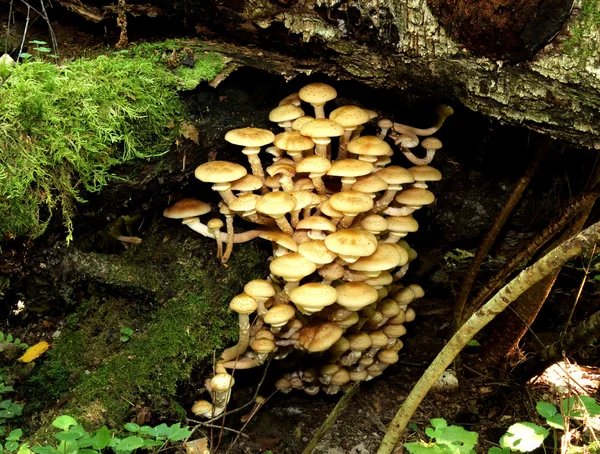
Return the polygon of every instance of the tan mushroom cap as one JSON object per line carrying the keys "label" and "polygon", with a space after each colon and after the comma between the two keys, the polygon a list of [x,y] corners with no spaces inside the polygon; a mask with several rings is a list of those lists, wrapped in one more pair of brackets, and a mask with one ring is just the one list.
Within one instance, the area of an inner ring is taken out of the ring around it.
{"label": "tan mushroom cap", "polygon": [[385,181],[389,185],[389,189],[394,189],[390,186],[395,186],[411,183],[414,183],[415,179],[411,172],[404,168],[399,166],[389,166],[382,169],[377,172],[377,176]]}
{"label": "tan mushroom cap", "polygon": [[331,281],[337,280],[342,278],[344,274],[344,267],[337,263],[331,263],[323,266],[319,268],[318,273],[324,280]]}
{"label": "tan mushroom cap", "polygon": [[337,299],[337,293],[335,289],[328,285],[317,283],[308,283],[296,288],[290,292],[290,299],[301,311],[309,314],[319,311],[325,307],[335,303]]}
{"label": "tan mushroom cap", "polygon": [[421,146],[427,150],[437,150],[442,148],[442,142],[438,139],[434,137],[428,137],[421,142]]}
{"label": "tan mushroom cap", "polygon": [[260,329],[255,335],[255,340],[262,339],[267,339],[274,340],[275,336],[270,330],[262,328],[264,329]]}
{"label": "tan mushroom cap", "polygon": [[314,194],[309,191],[305,190],[293,190],[288,193],[296,200],[296,204],[293,211],[298,211],[308,206],[312,203]]}
{"label": "tan mushroom cap", "polygon": [[230,189],[236,191],[254,191],[260,189],[263,185],[262,180],[258,177],[252,174],[247,174],[239,179],[232,182]]}
{"label": "tan mushroom cap", "polygon": [[255,279],[248,282],[244,287],[244,293],[245,293],[256,299],[260,299],[264,300],[269,298],[275,295],[276,291],[271,283],[265,280],[261,279]]}
{"label": "tan mushroom cap", "polygon": [[238,180],[247,174],[247,170],[241,165],[226,161],[220,161],[214,160],[198,166],[195,170],[195,177],[201,181],[211,183],[229,183]]}
{"label": "tan mushroom cap", "polygon": [[316,82],[317,83],[312,83],[305,86],[300,90],[298,94],[301,100],[314,105],[321,105],[331,100],[336,98],[337,92],[334,87],[327,84]]}
{"label": "tan mushroom cap", "polygon": [[375,277],[365,280],[364,282],[376,288],[387,285],[391,284],[393,281],[393,277],[388,271],[383,271]]}
{"label": "tan mushroom cap", "polygon": [[386,350],[382,350],[377,353],[377,358],[381,363],[386,364],[392,364],[396,363],[399,359],[399,357],[398,353],[394,350],[388,349],[384,349]]}
{"label": "tan mushroom cap", "polygon": [[375,136],[362,136],[348,142],[348,151],[354,154],[370,156],[383,156],[392,151],[388,143],[381,139]]}
{"label": "tan mushroom cap", "polygon": [[389,317],[389,318],[397,316],[401,310],[400,305],[392,299],[388,298],[379,302],[377,306],[377,310],[382,313],[385,317]]}
{"label": "tan mushroom cap", "polygon": [[168,218],[175,219],[180,219],[198,216],[205,214],[211,211],[211,207],[209,204],[190,198],[183,198],[163,211],[163,215]]}
{"label": "tan mushroom cap", "polygon": [[389,340],[388,336],[384,334],[381,330],[377,330],[379,331],[375,331],[368,333],[371,339],[372,343],[372,347],[380,348],[386,346]]}
{"label": "tan mushroom cap", "polygon": [[296,165],[296,171],[299,173],[312,173],[325,174],[330,170],[332,165],[330,160],[322,156],[316,155],[312,155],[306,157]]}
{"label": "tan mushroom cap", "polygon": [[362,219],[360,224],[362,228],[374,234],[378,234],[387,230],[387,223],[386,219],[382,216],[377,214],[369,214]]}
{"label": "tan mushroom cap", "polygon": [[304,125],[314,120],[316,118],[309,116],[303,116],[293,121],[292,126],[292,130],[296,131],[300,131]]}
{"label": "tan mushroom cap", "polygon": [[221,219],[217,218],[213,218],[209,220],[207,224],[207,227],[212,230],[217,230],[223,227],[224,225],[223,221]]}
{"label": "tan mushroom cap", "polygon": [[[304,116],[304,112],[301,108],[290,103],[284,103],[275,108],[270,111],[269,116],[270,121],[278,123],[283,122],[292,121],[300,117]],[[274,145],[278,146],[277,144]]]}
{"label": "tan mushroom cap", "polygon": [[407,331],[404,325],[400,324],[394,325],[388,324],[382,329],[385,334],[390,337],[399,337],[405,335]]}
{"label": "tan mushroom cap", "polygon": [[338,137],[344,134],[344,128],[340,125],[332,120],[323,118],[318,118],[307,123],[300,129],[300,133],[305,136],[316,138],[334,137]]}
{"label": "tan mushroom cap", "polygon": [[403,288],[394,293],[393,298],[393,299],[401,305],[405,305],[410,303],[415,299],[415,294],[412,289],[408,288]]}
{"label": "tan mushroom cap", "polygon": [[338,296],[337,303],[347,309],[352,311],[356,311],[377,301],[378,297],[378,291],[371,286],[362,282],[347,282],[336,287],[337,294]]}
{"label": "tan mushroom cap", "polygon": [[369,114],[363,109],[357,106],[348,105],[337,108],[330,113],[329,118],[339,124],[346,128],[351,128],[366,123],[370,120]]}
{"label": "tan mushroom cap", "polygon": [[199,416],[203,416],[210,417],[213,411],[213,405],[209,402],[205,400],[197,400],[193,405],[191,410],[193,414]]}
{"label": "tan mushroom cap", "polygon": [[397,194],[395,200],[399,203],[409,206],[422,206],[426,205],[431,204],[435,201],[435,197],[433,193],[425,189],[419,188],[412,188],[403,190]]}
{"label": "tan mushroom cap", "polygon": [[336,230],[336,226],[330,220],[322,216],[314,215],[306,218],[302,220],[297,224],[296,228],[299,229],[322,230],[322,231],[335,232]]}
{"label": "tan mushroom cap", "polygon": [[288,104],[292,104],[298,106],[301,104],[301,100],[299,97],[298,92],[295,92],[283,98],[279,103],[279,105]]}
{"label": "tan mushroom cap", "polygon": [[407,169],[414,175],[415,181],[419,182],[434,181],[438,181],[442,179],[442,175],[440,171],[432,167],[425,165],[420,166],[414,166]]}
{"label": "tan mushroom cap", "polygon": [[404,266],[408,261],[408,254],[401,248],[397,248],[388,243],[380,243],[374,253],[366,257],[362,257],[348,266],[352,270],[366,272],[367,276],[372,272],[376,272],[378,273],[385,270],[389,270],[397,266]]}
{"label": "tan mushroom cap", "polygon": [[368,377],[368,371],[363,369],[361,370],[354,370],[350,371],[350,377],[351,381],[356,382],[365,381]]}
{"label": "tan mushroom cap", "polygon": [[232,211],[239,212],[255,212],[257,201],[261,198],[257,194],[249,193],[236,197],[238,198],[229,203],[229,207]]}
{"label": "tan mushroom cap", "polygon": [[418,222],[411,216],[390,216],[385,219],[388,224],[388,229],[390,232],[401,233],[407,233],[416,232],[419,227]]}
{"label": "tan mushroom cap", "polygon": [[322,375],[333,375],[341,368],[336,364],[329,363],[324,365],[319,369],[319,373]]}
{"label": "tan mushroom cap", "polygon": [[411,289],[415,295],[415,298],[418,299],[424,297],[425,294],[422,287],[420,285],[416,284],[411,284],[406,287],[410,289]]}
{"label": "tan mushroom cap", "polygon": [[259,353],[270,353],[275,351],[276,345],[273,340],[265,338],[257,339],[250,346],[253,351]]}
{"label": "tan mushroom cap", "polygon": [[313,273],[316,269],[316,264],[309,260],[299,253],[294,252],[275,258],[270,265],[270,270],[274,275],[279,276],[289,282],[295,282]]}
{"label": "tan mushroom cap", "polygon": [[350,374],[346,369],[342,368],[341,368],[332,376],[331,381],[331,385],[341,386],[349,382],[350,380]]}
{"label": "tan mushroom cap", "polygon": [[378,243],[376,237],[372,234],[363,230],[352,228],[336,231],[327,236],[324,241],[328,249],[334,252],[347,261],[355,260],[359,257],[368,256],[375,252]]}
{"label": "tan mushroom cap", "polygon": [[282,232],[278,231],[264,231],[259,234],[259,237],[268,241],[272,241],[281,246],[294,252],[298,252],[298,245],[291,236]]}
{"label": "tan mushroom cap", "polygon": [[330,200],[325,200],[325,201],[321,203],[320,208],[321,212],[327,216],[331,217],[332,218],[342,218],[344,215],[344,213],[334,209],[331,205],[329,201]]}
{"label": "tan mushroom cap", "polygon": [[311,261],[320,266],[329,264],[334,261],[337,256],[326,247],[323,240],[311,240],[303,243],[298,246],[298,252]]}
{"label": "tan mushroom cap", "polygon": [[364,351],[372,346],[372,340],[370,336],[366,332],[357,333],[348,335],[347,338],[350,343],[350,349],[354,351]]}
{"label": "tan mushroom cap", "polygon": [[254,298],[247,294],[243,293],[234,297],[231,301],[229,306],[231,310],[239,314],[247,315],[252,313],[256,310],[258,306],[258,302]]}
{"label": "tan mushroom cap", "polygon": [[275,136],[271,131],[259,128],[248,127],[244,128],[236,129],[229,131],[225,134],[225,140],[230,143],[241,146],[248,147],[260,147],[272,143]]}
{"label": "tan mushroom cap", "polygon": [[327,174],[331,176],[346,177],[358,177],[370,174],[373,169],[373,164],[367,162],[354,159],[344,159],[333,162],[331,167]]}
{"label": "tan mushroom cap", "polygon": [[295,310],[294,306],[287,304],[278,304],[269,309],[263,318],[264,323],[276,327],[280,327],[284,325],[295,316]]}
{"label": "tan mushroom cap", "polygon": [[304,327],[300,332],[299,342],[309,353],[318,352],[322,352],[327,350],[340,339],[343,333],[343,329],[334,323],[327,322],[317,325],[309,325]]}
{"label": "tan mushroom cap", "polygon": [[388,189],[388,184],[384,180],[380,178],[375,174],[369,174],[371,175],[360,176],[357,180],[352,186],[352,190],[361,192],[369,194],[373,194],[377,192],[384,191]]}
{"label": "tan mushroom cap", "polygon": [[347,215],[354,215],[368,211],[373,207],[374,203],[372,198],[367,194],[357,191],[349,190],[351,191],[344,191],[333,194],[329,200],[331,207]]}
{"label": "tan mushroom cap", "polygon": [[227,391],[232,388],[235,382],[234,377],[227,373],[219,373],[212,377],[210,381],[210,386],[213,391],[222,392]]}
{"label": "tan mushroom cap", "polygon": [[300,151],[309,150],[313,148],[315,144],[311,138],[301,134],[297,131],[287,131],[276,135],[274,141],[274,145],[281,149],[288,151]]}
{"label": "tan mushroom cap", "polygon": [[293,211],[296,205],[296,199],[289,193],[279,191],[265,194],[256,202],[256,210],[269,216],[275,217],[282,216]]}

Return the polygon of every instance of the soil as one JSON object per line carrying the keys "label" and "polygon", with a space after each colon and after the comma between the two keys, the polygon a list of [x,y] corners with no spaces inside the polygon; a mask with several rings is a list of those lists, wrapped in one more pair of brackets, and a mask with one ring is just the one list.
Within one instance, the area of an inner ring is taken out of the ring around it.
{"label": "soil", "polygon": [[[374,454],[388,423],[428,364],[442,348],[450,333],[452,302],[468,267],[469,258],[536,150],[530,148],[532,133],[502,125],[455,105],[456,112],[438,136],[447,145],[435,163],[445,177],[433,190],[438,194],[437,204],[417,215],[424,228],[411,240],[420,255],[406,280],[426,287],[427,295],[415,308],[419,318],[409,326],[399,363],[388,368],[383,376],[363,384],[314,452],[325,454]],[[200,129],[205,143],[198,147],[187,141],[166,157],[160,178],[137,185],[135,193],[127,181],[116,184],[79,207],[81,215],[76,227],[78,234],[74,247],[82,251],[123,255],[123,246],[106,240],[105,226],[138,205],[148,220],[159,217],[169,198],[190,195],[199,189],[190,174],[196,165],[206,160],[209,151],[228,158],[233,151],[220,141],[226,129],[243,126],[266,126],[268,111],[282,98],[310,80],[330,81],[322,77],[300,77],[292,81],[245,67],[232,74],[215,89],[205,84],[181,96],[191,110],[190,120]],[[560,390],[548,384],[527,385],[511,381],[509,370],[486,369],[479,363],[477,347],[470,347],[462,357],[460,389],[433,393],[424,400],[402,440],[407,441],[426,439],[425,430],[431,418],[441,418],[481,434],[477,451],[486,452],[513,422],[521,421],[539,422],[534,403],[543,398],[556,399]],[[17,240],[4,247],[0,272],[22,281],[5,296],[3,317],[11,322],[2,327],[31,344],[57,331],[82,298],[77,294],[95,291],[83,277],[78,287],[43,286],[51,278],[40,266],[62,250],[60,225],[53,225],[46,236],[33,242]],[[234,446],[231,434],[215,428],[198,427],[211,439],[215,452],[247,453],[300,453],[340,398],[321,394],[312,397],[296,391],[286,395],[272,393],[272,383],[283,371],[273,361],[259,393],[269,399],[243,427],[239,415],[248,413],[250,407],[225,419],[225,426],[243,432]],[[503,260],[535,234],[584,184],[590,168],[595,165],[596,155],[554,143],[550,152],[482,271],[481,282],[502,264]],[[452,102],[441,93],[398,92],[371,89],[352,81],[334,82],[342,97],[383,112],[396,121],[422,126],[431,123],[435,106],[441,101]],[[567,318],[583,276],[578,264],[565,270],[532,330],[540,338],[557,332]],[[73,57],[105,51],[107,41],[116,42],[114,29],[103,37],[94,26],[89,33],[75,18],[71,23],[52,23],[64,56]],[[263,370],[236,373],[236,386],[230,409],[252,401]],[[586,285],[574,313],[573,324],[600,309],[595,280]],[[179,400],[186,409],[198,398],[206,372],[205,367],[179,388]],[[34,303],[23,318],[8,313],[23,294]],[[593,348],[575,358],[591,368],[600,366]],[[538,348],[531,335],[523,343],[524,355]],[[133,305],[139,295],[126,292],[124,297]],[[101,291],[116,294],[124,289],[108,286]],[[176,172],[186,156],[186,170]],[[121,168],[118,173],[126,176],[130,169]],[[136,180],[145,181],[143,169]]]}

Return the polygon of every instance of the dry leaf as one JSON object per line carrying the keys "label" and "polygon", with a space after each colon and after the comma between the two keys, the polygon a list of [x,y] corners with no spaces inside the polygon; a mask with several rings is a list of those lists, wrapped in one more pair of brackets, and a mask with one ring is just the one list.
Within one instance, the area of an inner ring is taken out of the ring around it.
{"label": "dry leaf", "polygon": [[44,353],[49,348],[49,344],[45,341],[43,341],[33,346],[28,348],[23,356],[17,359],[23,362],[28,363],[36,359]]}
{"label": "dry leaf", "polygon": [[182,121],[180,124],[181,135],[186,138],[192,141],[199,145],[199,130],[195,126],[190,123],[186,121]]}
{"label": "dry leaf", "polygon": [[205,438],[198,439],[186,442],[184,446],[187,454],[210,454],[210,450],[208,448],[208,440]]}

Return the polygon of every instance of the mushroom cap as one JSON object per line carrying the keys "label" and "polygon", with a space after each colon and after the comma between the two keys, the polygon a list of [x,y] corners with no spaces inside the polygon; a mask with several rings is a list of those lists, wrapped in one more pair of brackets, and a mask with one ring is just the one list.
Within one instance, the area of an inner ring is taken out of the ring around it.
{"label": "mushroom cap", "polygon": [[266,329],[260,329],[255,335],[255,339],[267,339],[274,340],[275,336],[270,330]]}
{"label": "mushroom cap", "polygon": [[270,270],[274,275],[279,276],[289,282],[295,282],[313,273],[316,269],[316,264],[309,260],[299,253],[295,252],[276,257],[270,264]]}
{"label": "mushroom cap", "polygon": [[354,215],[368,211],[373,207],[374,203],[373,199],[368,195],[364,193],[352,190],[339,192],[332,195],[329,200],[331,207],[348,215]]}
{"label": "mushroom cap", "polygon": [[440,116],[445,118],[453,114],[454,112],[453,108],[449,105],[441,104],[436,109],[436,113]]}
{"label": "mushroom cap", "polygon": [[205,400],[197,400],[193,405],[191,410],[194,415],[199,416],[205,416],[210,417],[213,411],[213,405],[209,402]]}
{"label": "mushroom cap", "polygon": [[321,203],[320,208],[321,212],[327,216],[331,217],[332,218],[342,218],[344,215],[344,213],[334,209],[329,202],[329,200],[326,200]]}
{"label": "mushroom cap", "polygon": [[318,265],[324,265],[329,264],[334,261],[337,256],[326,247],[323,240],[311,240],[303,243],[298,246],[298,252],[311,261]]}
{"label": "mushroom cap", "polygon": [[347,266],[352,270],[368,272],[389,270],[397,266],[404,266],[408,261],[408,255],[403,248],[398,248],[388,243],[379,243],[375,252],[369,256],[360,258],[355,262]]}
{"label": "mushroom cap", "polygon": [[241,165],[226,161],[219,161],[215,160],[202,164],[195,169],[195,177],[201,181],[211,183],[229,183],[239,179],[247,174],[247,170]]}
{"label": "mushroom cap", "polygon": [[372,346],[372,340],[370,336],[364,332],[360,332],[362,333],[357,333],[346,336],[350,342],[350,346],[351,350],[356,351],[364,351]]}
{"label": "mushroom cap", "polygon": [[296,201],[296,204],[293,211],[298,211],[308,206],[312,203],[314,194],[309,191],[303,190],[295,190],[288,193],[293,196]]}
{"label": "mushroom cap", "polygon": [[372,347],[376,347],[379,348],[383,347],[387,345],[389,339],[388,336],[384,334],[382,330],[379,330],[368,333],[371,339],[372,343]]}
{"label": "mushroom cap", "polygon": [[274,145],[281,149],[288,151],[300,151],[309,150],[313,148],[315,144],[311,138],[303,135],[296,131],[287,131],[279,134],[275,137],[274,141]]}
{"label": "mushroom cap", "polygon": [[385,218],[387,222],[388,226],[388,230],[392,232],[405,233],[416,232],[419,226],[417,221],[411,216],[389,216]]}
{"label": "mushroom cap", "polygon": [[315,215],[302,219],[296,226],[297,229],[301,229],[322,230],[332,232],[336,231],[336,227],[335,224],[325,217],[316,215]]}
{"label": "mushroom cap", "polygon": [[273,340],[266,338],[262,338],[254,341],[250,346],[253,351],[259,353],[270,353],[276,351],[276,345]]}
{"label": "mushroom cap", "polygon": [[342,368],[341,368],[332,376],[331,380],[331,384],[334,385],[340,386],[345,384],[349,382],[350,380],[350,374],[346,369]]}
{"label": "mushroom cap", "polygon": [[389,324],[384,327],[383,328],[383,332],[389,337],[394,337],[396,338],[404,335],[407,331],[404,325],[400,324],[394,325]]}
{"label": "mushroom cap", "polygon": [[[292,121],[302,116],[304,116],[304,112],[301,108],[290,103],[281,104],[270,111],[269,116],[269,120],[276,123],[288,121]],[[274,145],[278,146],[277,144]]]}
{"label": "mushroom cap", "polygon": [[259,234],[259,237],[266,240],[275,242],[277,244],[291,251],[296,252],[298,251],[298,245],[291,236],[283,232],[277,231],[264,231]]}
{"label": "mushroom cap", "polygon": [[384,316],[389,318],[397,316],[401,310],[400,306],[394,299],[386,298],[379,302],[377,306],[377,310],[383,314]]}
{"label": "mushroom cap", "polygon": [[266,215],[275,217],[282,216],[293,211],[296,205],[296,199],[291,194],[280,191],[265,194],[256,202],[256,210]]}
{"label": "mushroom cap", "polygon": [[256,299],[267,299],[275,295],[276,291],[271,283],[265,280],[261,279],[255,279],[248,282],[244,287],[244,293],[245,293]]}
{"label": "mushroom cap", "polygon": [[327,84],[323,83],[315,82],[317,83],[311,83],[303,87],[298,93],[301,100],[314,105],[321,105],[331,100],[336,98],[337,94],[335,88]]}
{"label": "mushroom cap", "polygon": [[438,139],[434,137],[428,137],[421,142],[421,146],[427,150],[437,150],[442,148],[442,142]]}
{"label": "mushroom cap", "polygon": [[385,181],[380,178],[375,174],[369,174],[371,175],[360,176],[357,180],[352,186],[351,190],[371,194],[381,191],[387,191],[388,185]]}
{"label": "mushroom cap", "polygon": [[368,371],[364,369],[360,370],[354,370],[350,371],[350,380],[354,382],[356,382],[365,381],[368,377]]}
{"label": "mushroom cap", "polygon": [[304,327],[300,332],[299,343],[310,353],[326,351],[336,342],[340,339],[344,330],[335,323],[329,322],[316,325],[309,325]]}
{"label": "mushroom cap", "polygon": [[405,305],[410,303],[415,299],[415,294],[413,290],[407,287],[399,289],[393,296],[393,299],[401,305]]}
{"label": "mushroom cap", "polygon": [[256,207],[257,202],[260,198],[260,195],[249,193],[239,196],[235,199],[229,203],[229,208],[233,211],[237,212],[254,211]]}
{"label": "mushroom cap", "polygon": [[367,175],[373,171],[373,165],[372,163],[355,159],[343,159],[333,162],[331,167],[327,174],[331,176],[348,177],[357,177]]}
{"label": "mushroom cap", "polygon": [[285,162],[284,159],[280,159],[280,160],[265,169],[270,176],[282,175],[282,177],[290,177],[290,178],[295,176],[296,170],[294,164]]}
{"label": "mushroom cap", "polygon": [[263,186],[263,182],[259,177],[252,174],[247,174],[239,179],[232,182],[230,189],[236,191],[254,191],[259,189]]}
{"label": "mushroom cap", "polygon": [[332,165],[330,160],[322,156],[316,155],[312,155],[306,157],[299,162],[296,166],[296,172],[303,173],[326,173],[330,170]]}
{"label": "mushroom cap", "polygon": [[205,214],[211,211],[211,206],[203,202],[189,198],[183,198],[163,211],[163,215],[168,218],[175,219],[180,219],[198,216]]}
{"label": "mushroom cap", "polygon": [[329,281],[333,281],[342,278],[344,274],[344,267],[337,263],[331,263],[325,265],[318,269],[318,274],[324,279]]}
{"label": "mushroom cap", "polygon": [[386,219],[382,216],[377,214],[370,214],[362,218],[360,223],[361,227],[366,230],[372,233],[380,233],[387,230],[387,223]]}
{"label": "mushroom cap", "polygon": [[276,325],[282,326],[290,320],[295,316],[295,309],[292,305],[286,304],[279,304],[270,308],[264,316],[263,319],[264,323],[271,325],[278,326]]}
{"label": "mushroom cap", "polygon": [[290,292],[290,299],[299,308],[306,310],[306,312],[316,312],[336,302],[337,297],[337,293],[335,289],[328,285],[317,283],[309,283],[299,286]]}
{"label": "mushroom cap", "polygon": [[212,377],[210,381],[210,386],[212,390],[219,392],[223,392],[227,391],[232,388],[235,382],[234,377],[227,373],[219,373]]}
{"label": "mushroom cap", "polygon": [[276,389],[282,392],[286,393],[290,391],[292,389],[292,385],[288,378],[282,377],[276,381],[274,385]]}
{"label": "mushroom cap", "polygon": [[389,129],[393,127],[393,123],[391,120],[387,119],[382,119],[378,122],[378,126],[381,128],[385,128]]}
{"label": "mushroom cap", "polygon": [[399,359],[399,356],[397,352],[393,350],[389,349],[385,349],[380,351],[377,353],[377,358],[381,363],[386,364],[392,364],[396,363]]}
{"label": "mushroom cap", "polygon": [[320,374],[323,375],[332,375],[337,372],[340,368],[341,367],[336,364],[329,363],[324,365],[319,369]]}
{"label": "mushroom cap", "polygon": [[425,165],[421,166],[414,166],[408,169],[412,173],[414,177],[416,182],[438,181],[442,179],[442,175],[440,171],[432,167]]}
{"label": "mushroom cap", "polygon": [[350,343],[348,339],[344,337],[340,337],[340,339],[333,344],[329,350],[332,354],[341,354],[345,352],[350,349]]}
{"label": "mushroom cap", "polygon": [[366,123],[370,120],[369,114],[363,109],[357,106],[349,105],[337,108],[330,113],[329,118],[346,128],[351,128]]}
{"label": "mushroom cap", "polygon": [[231,310],[239,314],[248,315],[252,313],[256,310],[258,306],[258,302],[252,297],[246,293],[242,293],[232,298],[229,306]]}
{"label": "mushroom cap", "polygon": [[392,150],[388,143],[381,139],[375,136],[362,136],[350,141],[347,148],[349,152],[360,155],[375,156],[382,156],[386,155]]}
{"label": "mushroom cap", "polygon": [[376,237],[372,234],[363,230],[352,228],[340,230],[329,235],[325,238],[325,244],[329,250],[343,256],[352,256],[361,257],[371,255],[377,248],[378,243]]}
{"label": "mushroom cap", "polygon": [[388,156],[379,156],[376,161],[374,165],[378,167],[382,167],[386,166],[391,163],[391,158]]}
{"label": "mushroom cap", "polygon": [[421,286],[417,284],[411,284],[406,287],[410,289],[411,289],[415,295],[415,298],[418,299],[424,297],[425,294]]}
{"label": "mushroom cap", "polygon": [[316,138],[325,137],[338,137],[344,134],[344,127],[330,119],[322,118],[317,118],[303,125],[299,132],[303,135]]}
{"label": "mushroom cap", "polygon": [[421,188],[411,188],[409,189],[403,190],[398,193],[395,198],[396,201],[401,204],[411,206],[422,206],[426,205],[431,204],[435,201],[435,197],[433,193],[425,189]]}
{"label": "mushroom cap", "polygon": [[393,276],[387,271],[383,271],[375,277],[362,281],[374,287],[379,287],[388,285],[393,282]]}
{"label": "mushroom cap", "polygon": [[385,181],[389,185],[399,185],[403,184],[412,183],[415,181],[414,177],[411,172],[406,169],[402,167],[393,165],[382,169],[377,172],[377,176]]}
{"label": "mushroom cap", "polygon": [[301,104],[301,100],[299,97],[298,92],[295,92],[283,98],[279,103],[279,105],[288,104],[292,104],[298,106]]}
{"label": "mushroom cap", "polygon": [[260,147],[272,143],[275,136],[271,131],[265,129],[249,127],[237,129],[228,131],[225,135],[225,140],[230,143],[241,146],[248,147]]}
{"label": "mushroom cap", "polygon": [[207,227],[212,230],[217,230],[223,227],[224,225],[223,221],[221,219],[217,218],[213,218],[209,220],[207,224]]}
{"label": "mushroom cap", "polygon": [[292,126],[292,130],[296,131],[300,131],[304,125],[314,120],[315,118],[311,116],[302,116],[293,121]]}
{"label": "mushroom cap", "polygon": [[377,301],[378,293],[376,289],[369,285],[362,282],[347,282],[336,287],[337,294],[338,296],[337,303],[349,310],[356,311]]}

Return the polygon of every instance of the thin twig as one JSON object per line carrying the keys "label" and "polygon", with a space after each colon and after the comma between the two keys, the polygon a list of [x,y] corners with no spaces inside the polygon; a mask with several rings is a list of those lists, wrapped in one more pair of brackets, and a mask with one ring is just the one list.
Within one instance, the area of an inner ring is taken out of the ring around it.
{"label": "thin twig", "polygon": [[22,40],[19,51],[18,56],[19,59],[21,56],[24,45],[26,38],[28,29],[30,16],[30,12],[31,8],[29,4],[26,3],[27,7],[27,14],[26,21],[23,34]]}
{"label": "thin twig", "polygon": [[[248,435],[244,434],[237,430],[220,425],[216,425],[196,420],[189,418],[186,419],[189,421],[195,423],[200,427],[218,428],[219,429],[236,433],[239,436],[249,437]],[[196,429],[194,427],[194,429],[192,431]]]}
{"label": "thin twig", "polygon": [[584,268],[584,275],[580,285],[574,302],[567,320],[563,329],[560,335],[562,337],[568,329],[569,326],[576,307],[578,303],[580,298],[591,267],[596,248],[595,245],[590,255],[590,258],[587,267]]}
{"label": "thin twig", "polygon": [[42,16],[45,20],[48,26],[54,52],[54,55],[58,56],[58,45],[57,41],[56,36],[51,25],[43,0],[40,0],[40,2],[43,14]]}
{"label": "thin twig", "polygon": [[[13,4],[14,0],[11,0],[10,3],[9,7],[9,11],[7,21],[7,27],[5,45],[5,49],[4,53],[8,53],[8,44],[10,36],[10,25],[11,17],[13,14],[12,12],[13,8]],[[14,17],[13,20],[14,22]]]}

